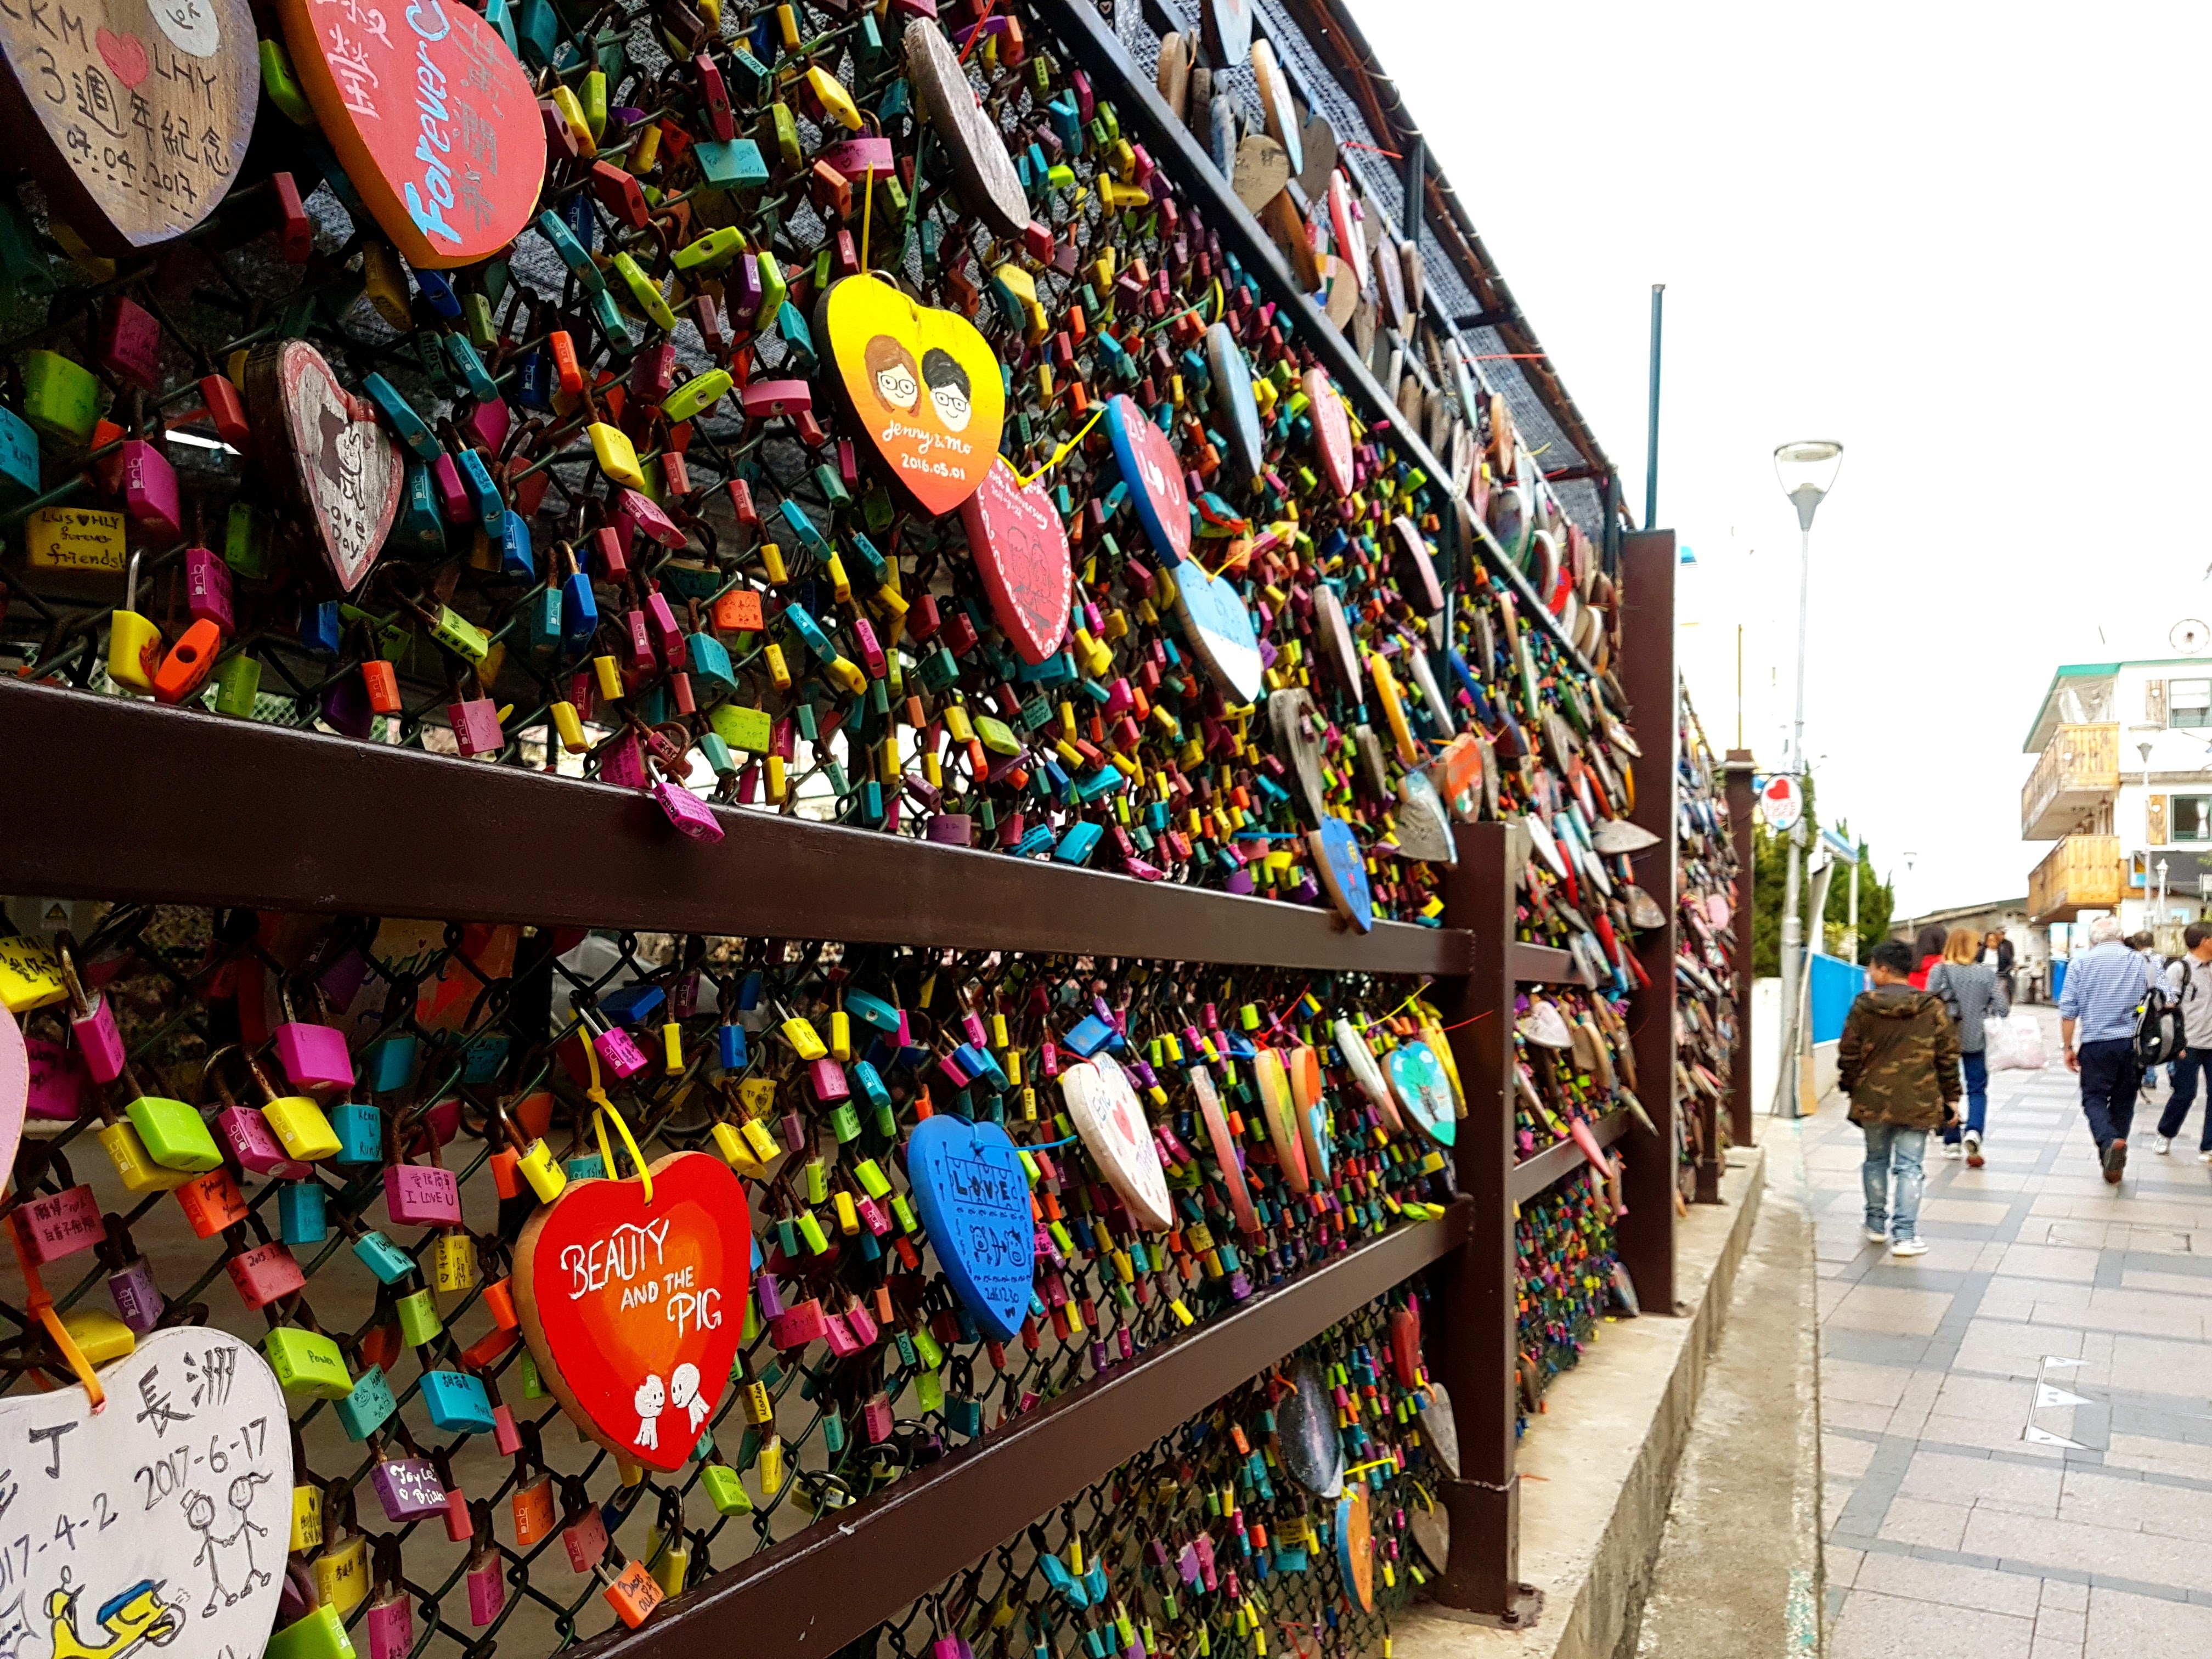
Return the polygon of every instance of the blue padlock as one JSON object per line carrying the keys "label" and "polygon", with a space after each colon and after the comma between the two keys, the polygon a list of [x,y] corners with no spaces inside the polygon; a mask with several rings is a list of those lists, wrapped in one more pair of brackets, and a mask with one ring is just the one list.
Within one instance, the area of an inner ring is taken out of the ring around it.
{"label": "blue padlock", "polygon": [[419,1048],[419,1040],[410,1033],[398,1033],[376,1040],[364,1053],[362,1062],[362,1086],[371,1093],[386,1092],[404,1087],[411,1077]]}
{"label": "blue padlock", "polygon": [[742,1071],[749,1063],[749,1054],[746,1034],[743,1026],[733,1023],[725,1023],[718,1028],[720,1067],[726,1071]]}
{"label": "blue padlock", "polygon": [[281,1242],[295,1249],[320,1243],[328,1233],[325,1209],[325,1188],[316,1180],[285,1183],[278,1192]]}
{"label": "blue padlock", "polygon": [[343,627],[338,602],[333,600],[304,603],[301,608],[299,629],[302,647],[320,655],[336,658],[341,650]]}
{"label": "blue padlock", "polygon": [[352,1248],[357,1257],[386,1285],[397,1283],[415,1271],[416,1264],[412,1257],[397,1246],[380,1231],[370,1231],[354,1241]]}
{"label": "blue padlock", "polygon": [[333,1107],[328,1115],[341,1144],[334,1160],[340,1164],[357,1166],[379,1164],[382,1158],[382,1112],[374,1104],[349,1101]]}
{"label": "blue padlock", "polygon": [[357,1379],[349,1395],[334,1402],[334,1410],[349,1439],[361,1443],[388,1419],[398,1407],[381,1365],[372,1365]]}
{"label": "blue padlock", "polygon": [[640,1023],[661,1006],[665,995],[659,986],[647,982],[635,982],[604,994],[599,1000],[599,1010],[614,1023],[623,1024]]}
{"label": "blue padlock", "polygon": [[495,1427],[495,1416],[483,1383],[475,1376],[445,1370],[428,1370],[422,1374],[421,1387],[425,1407],[434,1424],[442,1431],[471,1433],[489,1432]]}
{"label": "blue padlock", "polygon": [[460,299],[449,280],[441,271],[430,269],[416,269],[413,273],[422,295],[440,317],[451,322],[461,319],[464,312]]}

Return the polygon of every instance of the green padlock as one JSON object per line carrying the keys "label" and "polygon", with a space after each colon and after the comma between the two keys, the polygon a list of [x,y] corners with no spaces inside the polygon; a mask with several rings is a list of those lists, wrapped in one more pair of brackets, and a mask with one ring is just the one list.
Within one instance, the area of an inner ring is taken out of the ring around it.
{"label": "green padlock", "polygon": [[252,718],[263,672],[258,658],[244,653],[224,659],[216,673],[214,705],[217,712],[240,718]]}
{"label": "green padlock", "polygon": [[73,447],[82,447],[91,438],[98,416],[99,381],[88,370],[56,352],[39,349],[26,353],[22,358],[23,418],[41,434]]}
{"label": "green padlock", "polygon": [[448,606],[441,603],[431,622],[431,633],[438,641],[473,664],[483,662],[489,653],[490,644],[489,635]]}
{"label": "green padlock", "polygon": [[518,1368],[521,1376],[524,1399],[533,1401],[547,1397],[532,1356],[526,1348],[518,1354]]}
{"label": "green padlock", "polygon": [[262,83],[272,103],[295,125],[303,127],[314,127],[317,120],[312,106],[295,76],[284,47],[276,40],[264,40],[258,44]]}
{"label": "green padlock", "polygon": [[333,1408],[349,1439],[362,1443],[393,1414],[397,1406],[381,1365],[373,1365],[355,1382],[347,1397],[335,1401]]}
{"label": "green padlock", "polygon": [[423,1288],[399,1298],[397,1304],[397,1312],[404,1339],[410,1346],[421,1346],[434,1341],[444,1328],[431,1291]]}
{"label": "green padlock", "polygon": [[289,1328],[276,1328],[269,1332],[264,1342],[264,1353],[283,1389],[327,1400],[343,1401],[352,1394],[355,1386],[337,1343],[326,1334]]}
{"label": "green padlock", "polygon": [[[356,1651],[349,1638],[341,1615],[335,1607],[325,1605],[269,1638],[264,1651],[264,1659],[357,1659]],[[264,42],[264,52],[270,43]]]}
{"label": "green padlock", "polygon": [[267,519],[256,507],[243,501],[233,502],[227,517],[223,552],[224,561],[236,575],[249,580],[264,580],[270,573],[270,536]]}
{"label": "green padlock", "polygon": [[718,1461],[704,1464],[701,1471],[701,1486],[718,1513],[727,1516],[750,1512],[754,1507],[736,1471]]}
{"label": "green padlock", "polygon": [[931,1369],[920,1373],[916,1378],[916,1407],[919,1412],[925,1413],[939,1411],[944,1404],[945,1395],[942,1382],[937,1371]]}
{"label": "green padlock", "polygon": [[216,1168],[223,1162],[222,1156],[198,1110],[179,1099],[138,1095],[125,1109],[152,1160],[167,1168],[197,1174]]}
{"label": "green padlock", "polygon": [[766,710],[723,704],[708,711],[709,726],[731,748],[757,755],[767,753],[772,744],[772,720]]}

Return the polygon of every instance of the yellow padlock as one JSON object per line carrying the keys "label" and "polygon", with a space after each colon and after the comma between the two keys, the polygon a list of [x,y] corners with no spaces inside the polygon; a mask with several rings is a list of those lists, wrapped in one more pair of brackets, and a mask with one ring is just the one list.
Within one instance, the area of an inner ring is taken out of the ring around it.
{"label": "yellow padlock", "polygon": [[440,1233],[434,1246],[434,1278],[436,1289],[442,1292],[461,1292],[474,1288],[477,1279],[477,1253],[474,1240],[465,1231],[450,1231]]}
{"label": "yellow padlock", "polygon": [[520,1158],[516,1167],[541,1203],[550,1204],[561,1195],[568,1182],[565,1170],[555,1160],[550,1146],[541,1139],[533,1142]]}
{"label": "yellow padlock", "polygon": [[131,552],[126,568],[125,604],[111,613],[107,672],[111,680],[125,689],[152,695],[154,676],[165,650],[165,642],[157,624],[135,610],[137,582],[142,551]]}
{"label": "yellow padlock", "polygon": [[44,944],[27,937],[0,935],[0,1002],[12,1013],[20,1015],[45,1006],[64,1000],[70,994],[57,957]]}
{"label": "yellow padlock", "polygon": [[126,1121],[113,1121],[97,1132],[96,1138],[111,1159],[126,1190],[134,1193],[170,1191],[184,1186],[196,1179],[196,1172],[167,1168],[155,1162],[147,1151],[135,1127]]}
{"label": "yellow padlock", "polygon": [[136,1336],[131,1328],[115,1315],[94,1308],[76,1308],[62,1315],[62,1323],[85,1358],[96,1367],[131,1354],[135,1350]]}
{"label": "yellow padlock", "polygon": [[301,1162],[319,1162],[335,1157],[343,1144],[319,1104],[308,1095],[279,1097],[258,1060],[249,1054],[248,1066],[255,1084],[264,1097],[263,1116],[289,1157]]}

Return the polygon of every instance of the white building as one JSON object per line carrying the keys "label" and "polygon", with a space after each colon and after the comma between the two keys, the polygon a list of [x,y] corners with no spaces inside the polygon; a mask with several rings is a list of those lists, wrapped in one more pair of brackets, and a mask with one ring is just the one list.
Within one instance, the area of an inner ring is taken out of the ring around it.
{"label": "white building", "polygon": [[[2056,671],[2023,748],[2037,758],[2021,793],[2023,839],[2056,842],[2030,878],[2027,909],[2036,924],[2069,923],[2116,908],[2130,932],[2152,927],[2164,951],[2179,951],[2181,927],[2212,913],[2212,658],[2186,656],[2063,665]],[[2056,954],[2066,954],[2068,930],[2059,927],[2051,937]]]}

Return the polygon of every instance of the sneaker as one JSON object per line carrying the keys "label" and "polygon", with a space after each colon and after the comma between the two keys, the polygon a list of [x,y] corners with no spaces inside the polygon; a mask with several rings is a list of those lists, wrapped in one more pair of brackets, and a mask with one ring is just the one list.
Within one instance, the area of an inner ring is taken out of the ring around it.
{"label": "sneaker", "polygon": [[2127,1144],[2124,1139],[2115,1139],[2105,1147],[2102,1156],[2103,1177],[2108,1184],[2118,1185],[2122,1180],[2127,1158]]}
{"label": "sneaker", "polygon": [[2170,1154],[2172,1142],[2171,1137],[2161,1134],[2155,1138],[2154,1152],[2161,1157]]}
{"label": "sneaker", "polygon": [[1897,1240],[1891,1246],[1891,1254],[1894,1256],[1907,1257],[1917,1256],[1926,1254],[1929,1247],[1925,1241],[1916,1237]]}
{"label": "sneaker", "polygon": [[1949,1141],[1945,1143],[1943,1154],[1946,1158],[1956,1160],[1962,1156],[1961,1147],[1958,1142]]}
{"label": "sneaker", "polygon": [[2212,1164],[2212,1148],[2208,1148],[2200,1153],[2200,1159],[2208,1164]]}
{"label": "sneaker", "polygon": [[1984,1161],[1981,1149],[1982,1144],[1981,1136],[1970,1131],[1965,1138],[1966,1161],[1969,1167],[1980,1168],[1984,1166]]}
{"label": "sneaker", "polygon": [[[1885,1231],[1868,1226],[1864,1231],[1864,1237],[1868,1242],[1879,1244],[1887,1243],[1889,1236]],[[2212,1162],[2212,1152],[2209,1152],[2205,1155],[2208,1162]]]}

